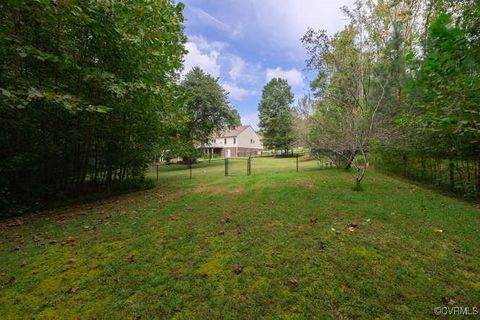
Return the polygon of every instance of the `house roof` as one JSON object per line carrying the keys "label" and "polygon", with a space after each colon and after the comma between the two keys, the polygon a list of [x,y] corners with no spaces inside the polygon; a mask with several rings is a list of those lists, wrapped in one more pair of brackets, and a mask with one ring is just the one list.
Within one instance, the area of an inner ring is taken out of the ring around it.
{"label": "house roof", "polygon": [[242,125],[237,127],[229,129],[228,128],[216,133],[215,137],[235,137],[239,135],[242,132],[249,127],[251,126],[249,125]]}

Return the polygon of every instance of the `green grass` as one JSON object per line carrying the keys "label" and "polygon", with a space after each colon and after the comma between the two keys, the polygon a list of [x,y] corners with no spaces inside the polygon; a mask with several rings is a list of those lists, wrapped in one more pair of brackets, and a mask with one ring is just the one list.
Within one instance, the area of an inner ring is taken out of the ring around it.
{"label": "green grass", "polygon": [[[452,297],[458,306],[480,307],[480,210],[472,205],[372,171],[367,172],[363,192],[353,192],[354,179],[352,173],[334,169],[321,170],[315,161],[300,161],[300,172],[295,173],[295,159],[252,159],[252,176],[246,177],[246,161],[232,160],[230,171],[233,176],[224,177],[223,162],[202,163],[194,167],[192,181],[184,165],[161,166],[158,186],[154,189],[22,217],[22,225],[10,226],[12,220],[0,222],[0,314],[2,319],[32,318],[43,319],[71,319],[75,318],[130,319],[138,315],[143,319],[233,319],[376,318],[387,319],[436,318],[433,307],[444,306],[443,297]],[[243,272],[238,275],[232,269],[236,262],[243,266]],[[293,278],[299,282],[296,286],[290,282]],[[359,225],[350,231],[351,223]]]}

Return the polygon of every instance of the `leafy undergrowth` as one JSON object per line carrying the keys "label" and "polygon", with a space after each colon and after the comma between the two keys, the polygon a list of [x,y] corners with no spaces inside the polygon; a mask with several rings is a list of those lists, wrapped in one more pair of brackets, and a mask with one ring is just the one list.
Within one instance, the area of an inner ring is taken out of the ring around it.
{"label": "leafy undergrowth", "polygon": [[184,167],[174,165],[161,168],[159,184],[153,189],[57,210],[43,212],[0,222],[0,313],[5,319],[28,318],[127,318],[223,319],[286,318],[382,318],[386,319],[435,318],[434,306],[478,306],[480,299],[480,210],[472,205],[369,171],[363,192],[352,191],[353,178],[351,173],[334,169],[319,170],[314,162],[302,162],[297,174],[291,160],[253,159],[251,177],[239,175],[223,178],[223,166],[216,164],[202,164],[194,169],[194,179],[190,180]]}

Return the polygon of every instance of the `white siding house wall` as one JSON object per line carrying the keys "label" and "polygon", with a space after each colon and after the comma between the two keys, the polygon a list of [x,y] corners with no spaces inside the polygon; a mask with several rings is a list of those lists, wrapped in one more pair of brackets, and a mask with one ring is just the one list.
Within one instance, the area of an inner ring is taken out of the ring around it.
{"label": "white siding house wall", "polygon": [[263,149],[261,142],[259,137],[253,129],[252,127],[248,127],[238,135],[237,140],[237,144],[239,147],[248,148]]}

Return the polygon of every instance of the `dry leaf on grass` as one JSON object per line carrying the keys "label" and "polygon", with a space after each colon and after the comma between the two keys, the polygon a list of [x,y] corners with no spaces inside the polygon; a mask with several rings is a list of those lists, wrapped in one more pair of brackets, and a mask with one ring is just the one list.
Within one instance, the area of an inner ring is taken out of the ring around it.
{"label": "dry leaf on grass", "polygon": [[25,222],[21,219],[16,219],[12,222],[7,224],[8,227],[19,226],[24,224]]}
{"label": "dry leaf on grass", "polygon": [[6,285],[15,284],[16,280],[17,279],[13,276],[4,284]]}
{"label": "dry leaf on grass", "polygon": [[239,263],[235,263],[233,266],[233,272],[238,275],[243,271],[243,265],[242,267]]}
{"label": "dry leaf on grass", "polygon": [[75,237],[71,236],[67,237],[63,242],[63,244],[71,244],[73,245],[76,241],[77,239]]}
{"label": "dry leaf on grass", "polygon": [[290,285],[294,287],[298,286],[299,282],[297,278],[293,277],[289,280]]}
{"label": "dry leaf on grass", "polygon": [[447,304],[449,305],[453,305],[457,303],[456,302],[453,298],[448,296],[444,296],[443,298],[442,296],[442,301]]}
{"label": "dry leaf on grass", "polygon": [[74,294],[78,289],[77,287],[72,287],[68,289],[67,293],[70,294]]}
{"label": "dry leaf on grass", "polygon": [[228,223],[232,220],[228,217],[224,217],[221,221],[222,224]]}

